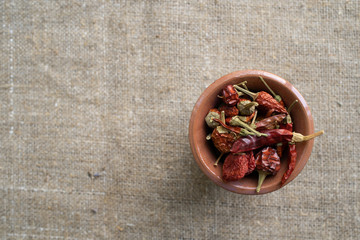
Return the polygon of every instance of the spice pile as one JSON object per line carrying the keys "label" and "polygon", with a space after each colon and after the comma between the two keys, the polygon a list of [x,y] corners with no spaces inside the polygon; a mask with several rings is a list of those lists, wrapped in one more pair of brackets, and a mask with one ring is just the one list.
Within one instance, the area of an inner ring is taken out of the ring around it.
{"label": "spice pile", "polygon": [[286,109],[280,96],[275,94],[262,77],[259,77],[272,95],[264,91],[254,93],[248,90],[246,81],[240,83],[236,85],[228,85],[223,88],[221,93],[218,97],[222,99],[222,103],[216,108],[211,109],[205,118],[207,125],[214,130],[207,136],[207,140],[212,140],[213,144],[221,153],[214,165],[217,166],[222,157],[227,154],[222,167],[222,177],[224,181],[235,181],[240,179],[256,170],[259,176],[258,185],[256,191],[259,192],[262,184],[267,175],[276,175],[280,168],[280,159],[284,151],[288,151],[288,163],[287,170],[282,177],[281,184],[284,184],[290,176],[295,168],[297,155],[295,143],[309,140],[322,134],[322,131],[306,136],[293,132],[293,124],[290,116],[290,112],[296,104],[297,100],[295,101]]}

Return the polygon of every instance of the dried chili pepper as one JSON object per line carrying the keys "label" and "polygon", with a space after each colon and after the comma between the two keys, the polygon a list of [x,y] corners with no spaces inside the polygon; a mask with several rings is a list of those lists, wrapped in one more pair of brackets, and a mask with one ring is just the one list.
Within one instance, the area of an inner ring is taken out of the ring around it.
{"label": "dried chili pepper", "polygon": [[233,117],[229,117],[225,119],[225,123],[228,125],[231,125],[231,123],[230,123]]}
{"label": "dried chili pepper", "polygon": [[289,144],[289,152],[288,156],[289,160],[288,168],[286,172],[284,174],[281,181],[281,185],[283,185],[290,176],[292,173],[295,167],[296,163],[297,154],[296,149],[296,145],[294,144]]}
{"label": "dried chili pepper", "polygon": [[219,111],[223,111],[225,112],[225,116],[227,117],[231,117],[235,116],[239,114],[239,111],[237,107],[235,106],[233,106],[225,105],[224,104],[222,105],[218,108]]}
{"label": "dried chili pepper", "polygon": [[[279,126],[280,129],[285,129],[289,131],[293,131],[293,125],[290,114],[291,110],[292,110],[296,103],[298,103],[298,100],[295,100],[295,101],[291,103],[287,111],[288,111],[288,114],[281,124]],[[285,143],[278,143],[277,146],[277,152],[280,157],[282,157],[282,154],[284,149]]]}
{"label": "dried chili pepper", "polygon": [[277,101],[268,93],[264,91],[259,91],[261,92],[255,93],[251,92],[243,88],[236,86],[234,87],[238,90],[239,90],[253,98],[259,105],[259,108],[261,108],[266,111],[273,110],[276,112],[280,113],[284,113],[287,114],[287,112],[284,106],[283,106]]}
{"label": "dried chili pepper", "polygon": [[256,130],[273,129],[275,129],[277,125],[279,125],[283,120],[286,116],[286,114],[278,114],[264,119],[256,123]]}
{"label": "dried chili pepper", "polygon": [[224,87],[222,91],[223,99],[224,102],[228,105],[233,106],[237,104],[239,100],[239,96],[237,92],[233,86],[234,85],[228,85]]}
{"label": "dried chili pepper", "polygon": [[207,124],[210,128],[214,128],[220,125],[216,122],[212,120],[215,118],[220,118],[220,111],[218,109],[214,108],[215,109],[210,109],[206,117],[205,116],[205,120]]}
{"label": "dried chili pepper", "polygon": [[235,142],[231,148],[231,153],[237,153],[250,151],[264,146],[267,146],[282,142],[299,142],[306,141],[321,135],[325,132],[323,130],[313,134],[306,136],[301,135],[303,134],[293,132],[283,129],[271,129],[269,130],[264,130],[258,131],[262,133],[267,134],[267,137],[263,136],[257,137],[259,136],[249,136],[241,138],[235,141]]}
{"label": "dried chili pepper", "polygon": [[255,160],[256,166],[259,176],[258,185],[255,192],[259,192],[262,184],[267,175],[271,174],[274,175],[280,170],[280,158],[277,154],[275,149],[270,147],[266,147],[256,154]]}
{"label": "dried chili pepper", "polygon": [[[226,153],[230,151],[232,145],[236,140],[237,139],[234,134],[229,132],[227,129],[220,125],[213,130],[211,137],[215,147],[222,153]],[[221,113],[220,119],[221,117],[220,123],[224,125],[225,119],[225,114],[223,110]],[[212,119],[215,120],[217,119]],[[216,163],[217,164],[218,160]]]}
{"label": "dried chili pepper", "polygon": [[248,170],[246,174],[247,175],[251,173],[255,170],[256,166],[256,163],[255,158],[252,150],[251,152],[250,150],[248,158],[249,159],[248,164]]}
{"label": "dried chili pepper", "polygon": [[284,143],[277,143],[276,146],[277,153],[281,159],[282,155],[284,147]]}
{"label": "dried chili pepper", "polygon": [[216,129],[214,129],[212,134],[211,137],[212,140],[214,145],[221,153],[221,154],[218,158],[214,164],[214,165],[218,165],[217,164],[223,155],[224,153],[228,153],[230,150],[232,145],[235,141],[234,135],[230,133],[218,133],[220,132]]}
{"label": "dried chili pepper", "polygon": [[275,111],[275,109],[271,109],[267,111],[265,115],[265,118],[267,118],[271,116]]}
{"label": "dried chili pepper", "polygon": [[256,166],[255,161],[254,155],[252,151],[249,152],[240,154],[229,154],[226,158],[223,165],[223,176],[222,176],[224,181],[236,181],[253,172]]}
{"label": "dried chili pepper", "polygon": [[219,129],[214,129],[212,134],[211,137],[212,140],[215,146],[220,152],[225,153],[230,152],[230,150],[233,144],[236,140],[233,134],[229,133],[221,133],[217,130]]}
{"label": "dried chili pepper", "polygon": [[223,170],[222,177],[224,181],[235,181],[240,179],[244,177],[248,171],[248,162],[249,162],[248,158],[246,154],[238,155],[233,154],[229,154],[226,158],[223,165]]}
{"label": "dried chili pepper", "polygon": [[257,114],[257,113],[256,109],[250,116],[245,116],[245,117],[244,121],[242,118],[241,120],[247,123],[256,118]]}

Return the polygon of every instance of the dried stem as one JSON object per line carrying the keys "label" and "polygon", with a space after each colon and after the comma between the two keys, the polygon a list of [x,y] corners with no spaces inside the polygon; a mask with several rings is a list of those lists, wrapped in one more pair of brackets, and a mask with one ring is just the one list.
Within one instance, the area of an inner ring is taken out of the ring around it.
{"label": "dried stem", "polygon": [[259,177],[258,180],[258,184],[256,190],[257,193],[259,193],[261,189],[261,187],[265,179],[268,174],[269,173],[263,172],[265,171],[258,170]]}
{"label": "dried stem", "polygon": [[216,165],[217,167],[218,163],[224,154],[223,151],[220,156],[219,156],[214,164],[215,167]]}
{"label": "dried stem", "polygon": [[247,124],[243,122],[239,119],[236,123],[237,123],[237,125],[242,127],[251,132],[255,133],[255,135],[259,137],[262,136],[266,136],[267,138],[267,134],[261,133],[257,131],[253,128],[251,127]]}
{"label": "dried stem", "polygon": [[255,114],[252,120],[251,125],[255,125],[255,119],[256,121],[258,111],[255,111]]}
{"label": "dried stem", "polygon": [[245,89],[240,87],[236,85],[234,85],[234,88],[244,93],[253,98],[254,101],[257,97],[257,94]]}
{"label": "dried stem", "polygon": [[296,101],[293,101],[287,110],[288,113],[290,113],[293,108],[294,107],[297,102],[298,104],[298,100],[294,100]]}
{"label": "dried stem", "polygon": [[305,136],[299,133],[294,132],[293,134],[292,141],[293,142],[301,142],[310,140],[314,138],[323,134],[324,132],[324,130],[321,130],[321,131]]}
{"label": "dried stem", "polygon": [[264,84],[274,97],[276,101],[277,100],[279,103],[282,99],[281,96],[276,94],[275,93],[269,86],[264,79],[260,76],[259,77]]}
{"label": "dried stem", "polygon": [[221,111],[220,119],[224,124],[225,122],[225,111]]}

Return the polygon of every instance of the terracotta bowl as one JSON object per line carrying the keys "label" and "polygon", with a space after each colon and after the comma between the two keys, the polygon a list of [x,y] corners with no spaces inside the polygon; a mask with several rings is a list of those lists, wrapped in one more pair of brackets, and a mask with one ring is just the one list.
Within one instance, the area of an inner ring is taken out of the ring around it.
{"label": "terracotta bowl", "polygon": [[300,102],[293,109],[291,113],[292,120],[294,124],[294,131],[306,135],[313,133],[314,129],[313,119],[308,105],[305,100],[296,88],[287,81],[277,75],[263,71],[255,70],[246,70],[244,71],[237,71],[224,76],[212,83],[200,96],[193,109],[189,126],[189,140],[194,157],[201,170],[215,183],[225,189],[236,193],[245,194],[255,194],[253,195],[268,193],[277,190],[292,181],[302,170],[309,159],[313,145],[313,140],[296,144],[297,146],[297,161],[296,166],[292,174],[283,186],[280,185],[281,179],[284,173],[287,169],[287,154],[284,154],[281,160],[281,170],[274,176],[268,176],[262,185],[260,193],[256,193],[257,180],[258,176],[255,172],[238,181],[226,182],[222,181],[222,163],[215,167],[214,164],[219,154],[211,142],[206,140],[207,134],[211,132],[204,119],[210,109],[219,105],[220,99],[216,96],[220,94],[223,87],[229,84],[236,84],[246,80],[249,90],[256,91],[268,91],[258,76],[262,76],[268,84],[275,92],[281,96],[286,106],[289,106],[296,99]]}

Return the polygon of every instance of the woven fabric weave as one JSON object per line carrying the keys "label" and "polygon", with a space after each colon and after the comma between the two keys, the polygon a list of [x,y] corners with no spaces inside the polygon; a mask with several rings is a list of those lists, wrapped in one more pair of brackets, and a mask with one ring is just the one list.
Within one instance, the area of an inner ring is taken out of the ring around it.
{"label": "woven fabric weave", "polygon": [[[5,239],[356,239],[360,236],[360,168],[358,146],[360,139],[359,121],[360,111],[359,83],[360,79],[360,6],[357,0],[291,1],[280,0],[212,1],[126,1],[116,0],[94,1],[24,1],[5,0],[0,3],[0,111],[0,238]],[[225,191],[211,182],[200,170],[193,159],[188,140],[188,125],[192,109],[201,92],[216,79],[231,72],[245,69],[259,69],[274,73],[290,81],[302,94],[311,108],[316,130],[324,129],[326,134],[316,139],[311,157],[300,175],[283,189],[263,196],[244,196]]]}

